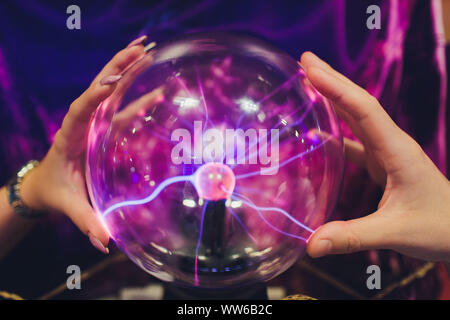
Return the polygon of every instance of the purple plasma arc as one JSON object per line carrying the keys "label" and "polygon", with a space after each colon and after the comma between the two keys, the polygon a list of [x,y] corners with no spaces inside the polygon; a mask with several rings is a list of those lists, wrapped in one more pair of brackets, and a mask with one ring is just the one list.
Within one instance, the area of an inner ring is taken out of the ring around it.
{"label": "purple plasma arc", "polygon": [[89,193],[96,211],[115,242],[142,269],[165,281],[174,281],[194,286],[216,288],[268,280],[287,269],[304,253],[305,242],[314,230],[328,219],[336,203],[343,172],[343,154],[342,139],[337,119],[331,107],[309,83],[295,60],[283,52],[260,40],[236,34],[218,33],[205,33],[186,36],[153,49],[124,73],[118,90],[98,108],[90,127],[87,158],[87,178]]}

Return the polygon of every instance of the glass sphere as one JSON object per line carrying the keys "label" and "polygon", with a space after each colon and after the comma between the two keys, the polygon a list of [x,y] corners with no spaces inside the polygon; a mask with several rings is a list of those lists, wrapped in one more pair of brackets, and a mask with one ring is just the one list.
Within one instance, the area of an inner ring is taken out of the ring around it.
{"label": "glass sphere", "polygon": [[86,173],[89,193],[96,212],[118,247],[141,268],[160,279],[203,288],[223,288],[269,280],[289,268],[305,251],[306,241],[313,231],[328,219],[335,206],[343,174],[343,145],[338,121],[330,104],[312,87],[296,60],[261,40],[244,35],[223,33],[202,33],[184,36],[150,50],[124,72],[114,93],[98,107],[91,123],[88,140]]}

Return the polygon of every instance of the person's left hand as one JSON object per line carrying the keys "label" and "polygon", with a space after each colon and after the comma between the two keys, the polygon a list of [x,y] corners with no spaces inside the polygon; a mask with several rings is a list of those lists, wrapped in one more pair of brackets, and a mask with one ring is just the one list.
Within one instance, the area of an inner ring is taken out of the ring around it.
{"label": "person's left hand", "polygon": [[126,48],[117,53],[113,58],[102,70],[83,94],[72,103],[61,127],[56,134],[54,142],[49,151],[38,167],[30,172],[24,180],[21,189],[21,198],[28,207],[35,210],[44,210],[61,212],[68,216],[89,239],[96,248],[105,253],[109,252],[107,247],[109,240],[109,236],[94,212],[88,200],[85,183],[84,167],[86,136],[91,116],[101,102],[113,93],[121,76],[120,75],[127,67],[145,54],[143,44],[145,37],[141,37],[133,42]]}

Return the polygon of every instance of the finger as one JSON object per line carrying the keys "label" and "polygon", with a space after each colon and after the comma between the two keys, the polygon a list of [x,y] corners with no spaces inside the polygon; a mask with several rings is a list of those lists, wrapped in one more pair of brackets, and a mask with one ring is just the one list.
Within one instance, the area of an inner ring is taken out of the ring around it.
{"label": "finger", "polygon": [[126,91],[134,82],[134,80],[152,64],[154,59],[153,52],[147,52],[146,54],[132,62],[122,73],[123,76],[118,83],[115,92],[118,96],[122,97]]}
{"label": "finger", "polygon": [[326,97],[331,100],[336,109],[341,109],[345,111],[352,117],[362,136],[361,140],[368,144],[370,148],[387,152],[391,155],[395,155],[399,148],[404,142],[404,134],[395,124],[389,116],[379,104],[377,100],[363,89],[359,87],[351,85],[318,67],[313,66],[307,69],[307,75],[314,87]]}
{"label": "finger", "polygon": [[300,60],[301,66],[305,69],[307,69],[314,66],[325,70],[331,73],[336,77],[341,80],[351,85],[357,85],[352,82],[352,81],[343,75],[332,68],[329,64],[322,60],[313,53],[308,51],[302,54]]}
{"label": "finger", "polygon": [[162,102],[164,98],[163,91],[163,87],[160,87],[142,96],[136,100],[131,102],[126,106],[114,117],[114,121],[116,125],[122,126],[126,126],[137,114],[144,114],[149,109]]}
{"label": "finger", "polygon": [[361,131],[356,122],[350,114],[345,110],[341,108],[337,107],[336,107],[334,103],[331,103],[339,118],[342,119],[351,130],[354,135],[361,141],[363,141],[364,137]]}
{"label": "finger", "polygon": [[375,249],[389,249],[392,245],[390,237],[391,223],[379,213],[375,213],[365,217],[348,221],[336,221],[325,224],[315,231],[307,241],[307,251],[310,256],[316,258],[330,254],[339,254],[350,253],[364,250]]}
{"label": "finger", "polygon": [[116,54],[103,68],[93,81],[92,83],[96,83],[101,81],[105,76],[119,74],[123,72],[130,64],[141,57],[145,53],[143,44],[139,44],[141,45],[137,45],[123,49]]}
{"label": "finger", "polygon": [[385,186],[386,182],[386,173],[387,171],[376,162],[367,161],[372,158],[373,154],[371,151],[370,144],[368,148],[365,147],[365,138],[360,129],[353,119],[348,113],[341,109],[341,113],[338,113],[340,118],[346,123],[353,133],[360,141],[356,141],[348,138],[344,138],[344,148],[346,159],[350,161],[359,167],[367,169],[370,174],[372,178],[377,184],[381,186]]}
{"label": "finger", "polygon": [[[66,139],[66,143],[70,146],[84,138],[90,118],[92,113],[102,101],[112,94],[120,77],[120,73],[130,64],[140,57],[144,52],[143,46],[136,46],[123,50],[116,54],[112,60],[107,64],[85,92],[72,103],[67,114],[64,119],[61,129],[62,136]],[[111,80],[102,82],[102,79]]]}
{"label": "finger", "polygon": [[92,111],[95,110],[99,103],[114,91],[114,84],[108,83],[104,86],[100,81],[108,76],[118,76],[133,62],[141,57],[144,52],[143,46],[135,46],[130,48],[122,50],[114,56],[112,60],[108,63],[94,80],[86,91],[77,99],[72,104],[68,114],[70,118],[80,121],[85,120],[89,120]]}
{"label": "finger", "polygon": [[[363,145],[358,142],[344,137],[343,141],[344,145],[344,150],[346,159],[354,163],[358,166],[364,168],[366,167],[366,160],[365,149]],[[331,143],[335,149],[341,146],[341,141],[333,135],[323,130],[312,129],[307,132],[308,137],[318,136],[321,141],[329,141],[330,145]]]}
{"label": "finger", "polygon": [[97,249],[106,254],[109,253],[108,246],[109,239],[109,235],[98,218],[97,217],[92,208],[86,200],[82,200],[80,201],[71,201],[71,205],[64,210],[65,213],[73,222],[84,234],[88,236],[91,242]]}
{"label": "finger", "polygon": [[367,167],[366,160],[366,154],[364,146],[360,143],[356,141],[346,138],[344,138],[344,149],[346,157],[346,159],[357,165],[357,166],[361,168],[365,168]]}

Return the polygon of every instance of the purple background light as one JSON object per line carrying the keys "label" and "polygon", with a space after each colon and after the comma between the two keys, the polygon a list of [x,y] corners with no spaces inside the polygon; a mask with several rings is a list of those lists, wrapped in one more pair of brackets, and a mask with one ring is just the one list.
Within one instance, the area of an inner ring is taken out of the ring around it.
{"label": "purple background light", "polygon": [[[447,135],[445,113],[448,107],[444,41],[442,37],[442,21],[438,1],[393,0],[389,1],[355,1],[331,0],[302,2],[295,1],[282,5],[277,1],[229,1],[207,0],[194,4],[183,1],[172,1],[138,4],[122,1],[104,3],[80,2],[83,14],[82,31],[71,31],[65,28],[66,8],[71,2],[34,3],[27,1],[4,1],[0,5],[0,147],[2,151],[0,179],[3,185],[14,171],[30,158],[39,158],[44,155],[71,102],[85,89],[98,71],[111,56],[139,34],[149,34],[151,39],[160,42],[183,33],[208,29],[242,31],[265,37],[296,58],[305,50],[311,50],[356,82],[375,94],[395,121],[418,141],[441,170],[445,171]],[[83,266],[88,266],[101,258],[71,223],[60,216],[52,216],[29,236],[0,266],[0,280],[4,288],[30,297],[37,296],[64,282],[65,276],[59,272],[75,259]],[[355,287],[364,280],[354,280],[359,271],[351,267],[377,263],[393,279],[413,270],[422,263],[391,252],[373,251],[316,262],[321,269],[328,270],[345,282]],[[342,192],[335,215],[336,219],[349,219],[374,210],[380,195],[378,188],[371,183],[365,172],[348,164]],[[392,293],[391,297],[409,298],[436,297],[439,287],[436,272],[431,272],[425,278]],[[382,11],[382,30],[365,29],[366,9],[369,4],[379,4]],[[295,277],[301,279],[303,286],[317,293],[328,291],[332,297],[348,297],[340,291],[321,290],[315,279],[297,272]],[[31,272],[28,267],[29,260],[38,261]],[[352,138],[351,132],[343,126],[343,135]],[[358,289],[370,296],[364,287]],[[115,282],[120,282],[116,272]]]}

